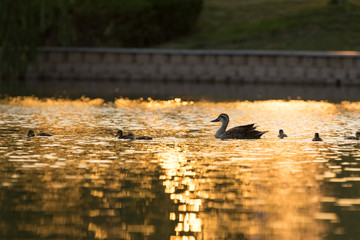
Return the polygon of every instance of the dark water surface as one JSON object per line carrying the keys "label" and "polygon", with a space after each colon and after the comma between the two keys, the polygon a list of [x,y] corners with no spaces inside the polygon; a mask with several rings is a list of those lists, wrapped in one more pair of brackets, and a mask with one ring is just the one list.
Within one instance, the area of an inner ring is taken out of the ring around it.
{"label": "dark water surface", "polygon": [[44,97],[65,97],[75,99],[84,96],[95,98],[100,97],[108,101],[110,101],[121,96],[137,99],[144,96],[152,97],[154,99],[171,99],[179,97],[188,100],[232,101],[245,100],[293,99],[312,100],[326,100],[331,102],[352,101],[360,101],[359,86],[310,85],[279,84],[279,83],[258,84],[224,83],[225,82],[215,83],[180,82],[144,81],[120,81],[98,80],[77,80],[71,81],[67,80],[33,80],[31,81],[18,82],[10,83],[0,81],[0,95],[21,96],[28,96],[32,95]]}
{"label": "dark water surface", "polygon": [[[121,99],[106,103],[101,99],[64,100],[60,99],[13,98],[0,100],[0,239],[169,239],[173,240],[218,239],[360,239],[360,141],[343,139],[360,130],[360,102],[331,103],[316,101],[282,101],[188,102],[177,99],[169,101],[146,101]],[[220,124],[209,122],[223,112],[228,113],[231,119],[230,127],[256,122],[260,130],[269,130],[261,140],[218,140],[213,137]],[[115,139],[116,129],[133,132],[137,135],[149,135],[155,138],[151,141],[130,141]],[[55,136],[27,138],[26,134],[29,129],[49,132]],[[281,140],[276,137],[281,127],[290,137]],[[318,132],[325,142],[311,142],[314,132]]]}

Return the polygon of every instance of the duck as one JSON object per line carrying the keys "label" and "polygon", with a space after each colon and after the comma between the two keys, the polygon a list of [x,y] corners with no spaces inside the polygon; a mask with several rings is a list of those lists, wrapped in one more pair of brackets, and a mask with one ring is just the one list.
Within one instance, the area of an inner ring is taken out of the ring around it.
{"label": "duck", "polygon": [[287,136],[284,132],[282,128],[281,130],[280,128],[278,137],[281,139],[285,138],[283,137],[287,137]]}
{"label": "duck", "polygon": [[27,137],[43,136],[53,136],[53,135],[46,133],[39,133],[35,135],[35,134],[34,130],[29,130],[27,134]]}
{"label": "duck", "polygon": [[215,119],[210,122],[220,122],[222,123],[221,127],[217,130],[214,137],[222,140],[227,139],[257,139],[261,138],[262,135],[268,132],[269,131],[257,131],[254,123],[252,124],[238,126],[230,129],[226,131],[226,129],[230,120],[229,116],[227,114],[223,113],[222,113]]}
{"label": "duck", "polygon": [[117,137],[120,139],[138,140],[151,140],[154,138],[147,136],[140,136],[135,138],[135,137],[134,133],[131,132],[126,135],[123,135],[123,131],[122,130],[118,130],[116,136]]}
{"label": "duck", "polygon": [[356,136],[352,136],[346,137],[346,139],[353,140],[360,140],[360,131],[357,131],[355,135]]}
{"label": "duck", "polygon": [[323,141],[321,137],[320,139],[319,133],[315,133],[314,138],[313,137],[312,141]]}

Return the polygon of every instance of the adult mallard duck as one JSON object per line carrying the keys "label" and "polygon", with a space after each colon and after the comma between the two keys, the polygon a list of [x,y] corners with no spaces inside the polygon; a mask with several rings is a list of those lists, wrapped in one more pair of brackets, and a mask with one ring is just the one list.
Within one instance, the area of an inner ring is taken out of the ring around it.
{"label": "adult mallard duck", "polygon": [[228,115],[224,113],[222,113],[215,119],[210,122],[221,122],[222,124],[220,128],[215,134],[215,138],[226,139],[258,139],[264,134],[269,131],[257,131],[256,128],[255,124],[251,124],[239,126],[230,129],[226,131],[226,129],[230,120]]}
{"label": "adult mallard duck", "polygon": [[359,131],[357,132],[356,132],[355,136],[351,136],[345,138],[347,139],[352,140],[360,140],[360,131]]}
{"label": "adult mallard duck", "polygon": [[285,138],[283,137],[287,137],[287,136],[281,128],[279,131],[279,133],[278,137],[281,139]]}
{"label": "adult mallard duck", "polygon": [[323,141],[321,137],[320,139],[319,133],[315,133],[314,138],[313,137],[312,141]]}
{"label": "adult mallard duck", "polygon": [[29,130],[27,136],[28,137],[43,136],[53,136],[51,134],[45,133],[39,133],[35,135],[35,134],[34,130]]}

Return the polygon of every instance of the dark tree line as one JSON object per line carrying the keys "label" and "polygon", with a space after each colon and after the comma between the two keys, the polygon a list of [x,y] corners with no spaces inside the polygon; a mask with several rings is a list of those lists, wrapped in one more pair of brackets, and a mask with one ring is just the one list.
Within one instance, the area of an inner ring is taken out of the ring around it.
{"label": "dark tree line", "polygon": [[193,29],[202,8],[203,0],[89,0],[85,1],[79,0],[0,0],[0,35],[1,57],[0,71],[5,77],[15,76],[24,72],[29,64],[35,60],[37,46],[68,46],[91,47],[146,47],[161,43],[188,33]]}
{"label": "dark tree line", "polygon": [[1,62],[1,66],[0,70],[3,75],[8,76],[24,71],[30,62],[32,62],[36,54],[36,49],[41,43],[41,35],[56,25],[56,29],[59,41],[63,44],[69,43],[71,38],[69,29],[71,25],[68,13],[68,1],[61,1],[31,0],[27,1],[21,0],[0,0],[0,30]]}

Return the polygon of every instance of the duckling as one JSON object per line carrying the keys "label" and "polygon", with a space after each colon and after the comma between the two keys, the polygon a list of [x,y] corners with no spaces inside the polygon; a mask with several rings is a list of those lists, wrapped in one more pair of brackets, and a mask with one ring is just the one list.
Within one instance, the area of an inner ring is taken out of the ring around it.
{"label": "duckling", "polygon": [[29,130],[27,134],[27,137],[35,137],[35,133],[34,130]]}
{"label": "duckling", "polygon": [[315,133],[314,138],[313,137],[312,141],[324,141],[320,138],[319,133]]}
{"label": "duckling", "polygon": [[136,139],[134,133],[131,132],[126,135],[123,135],[123,131],[122,130],[118,130],[116,136],[117,137],[120,139],[124,139],[137,140],[152,140],[153,138],[148,136],[144,136],[136,137]]}
{"label": "duckling", "polygon": [[287,137],[287,136],[281,128],[279,131],[279,133],[278,137],[281,139],[285,138],[283,137]]}
{"label": "duckling", "polygon": [[360,140],[360,131],[357,131],[355,135],[356,136],[350,136],[345,139],[354,140]]}
{"label": "duckling", "polygon": [[219,122],[219,120],[222,124],[220,128],[215,134],[215,138],[226,139],[258,139],[264,134],[269,131],[262,131],[262,132],[255,130],[257,128],[252,124],[244,125],[235,127],[230,129],[226,131],[226,129],[230,120],[228,115],[224,113],[222,113],[215,119],[210,122]]}
{"label": "duckling", "polygon": [[148,136],[144,136],[136,137],[135,139],[135,135],[131,132],[129,133],[125,136],[123,137],[124,139],[137,140],[152,140],[153,138]]}
{"label": "duckling", "polygon": [[[28,137],[35,137],[35,134],[34,130],[29,130],[27,136]],[[53,136],[51,134],[45,133],[38,133],[36,136]]]}

